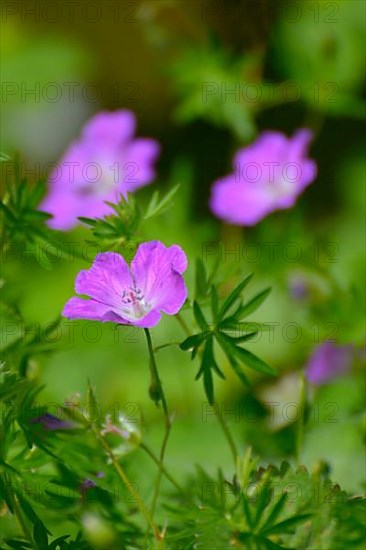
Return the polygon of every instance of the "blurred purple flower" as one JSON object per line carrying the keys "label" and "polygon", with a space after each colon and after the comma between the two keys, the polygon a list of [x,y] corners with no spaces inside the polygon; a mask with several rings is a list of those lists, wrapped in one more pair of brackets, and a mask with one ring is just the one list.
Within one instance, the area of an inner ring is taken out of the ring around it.
{"label": "blurred purple flower", "polygon": [[292,138],[288,138],[280,132],[270,131],[263,132],[254,143],[238,151],[234,158],[234,169],[233,173],[216,181],[213,185],[210,206],[213,213],[218,217],[230,223],[249,226],[254,225],[271,212],[278,209],[285,209],[293,206],[298,196],[316,178],[317,170],[316,163],[306,157],[308,146],[312,138],[312,131],[305,129],[301,129],[296,132]]}
{"label": "blurred purple flower", "polygon": [[[85,478],[81,484],[79,486],[79,491],[83,497],[85,497],[89,489],[96,488],[97,486],[96,482],[92,480],[89,478]],[[104,473],[102,472],[98,472],[95,474],[97,478],[102,478],[104,477]]]}
{"label": "blurred purple flower", "polygon": [[187,292],[182,273],[187,269],[187,258],[180,246],[174,245],[168,248],[159,241],[151,241],[139,245],[137,252],[129,267],[124,258],[118,254],[111,252],[98,254],[91,268],[80,272],[76,278],[75,287],[75,292],[91,297],[90,301],[74,296],[65,304],[63,315],[70,319],[89,319],[105,322],[109,321],[126,325],[133,325],[144,328],[149,328],[156,325],[160,321],[161,311],[172,316],[179,311],[187,297]]}
{"label": "blurred purple flower", "polygon": [[73,429],[74,425],[70,422],[62,420],[59,418],[49,413],[46,413],[42,415],[31,420],[31,423],[36,424],[41,424],[45,430],[51,431],[56,430]]}
{"label": "blurred purple flower", "polygon": [[306,370],[306,376],[309,381],[316,385],[321,385],[337,377],[347,373],[350,367],[352,358],[353,346],[349,345],[336,345],[331,342],[326,342],[317,346],[314,351],[308,362]]}
{"label": "blurred purple flower", "polygon": [[53,228],[63,230],[70,229],[78,223],[77,217],[100,217],[112,213],[112,209],[103,201],[119,202],[121,193],[125,196],[127,192],[131,192],[151,182],[155,176],[153,165],[159,154],[160,146],[155,140],[144,138],[134,138],[136,122],[134,114],[126,109],[113,112],[102,112],[95,115],[84,127],[80,138],[70,145],[60,162],[53,171],[49,179],[49,191],[39,208],[55,216],[47,222]]}
{"label": "blurred purple flower", "polygon": [[297,274],[290,277],[288,287],[289,285],[289,293],[291,297],[295,300],[299,301],[303,301],[309,297],[309,286],[308,282],[305,277],[299,274]]}

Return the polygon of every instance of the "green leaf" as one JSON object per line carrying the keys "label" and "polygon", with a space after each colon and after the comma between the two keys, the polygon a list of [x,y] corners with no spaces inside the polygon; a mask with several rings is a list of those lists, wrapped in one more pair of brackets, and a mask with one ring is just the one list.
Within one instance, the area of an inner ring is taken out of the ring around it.
{"label": "green leaf", "polygon": [[17,219],[13,214],[9,208],[2,202],[4,201],[0,201],[0,208],[4,213],[4,214],[8,219],[11,223],[15,224],[17,223]]}
{"label": "green leaf", "polygon": [[259,525],[258,524],[263,512],[268,505],[271,501],[272,491],[271,483],[266,480],[264,483],[259,486],[259,492],[260,492],[258,500],[256,503],[256,507],[254,523],[255,525]]}
{"label": "green leaf", "polygon": [[38,548],[38,550],[47,550],[48,546],[48,536],[47,531],[45,527],[42,522],[39,521],[34,524],[33,529],[33,536]]}
{"label": "green leaf", "polygon": [[218,314],[218,318],[219,322],[223,318],[225,314],[240,296],[241,293],[253,277],[253,274],[250,274],[233,290],[225,300]]}
{"label": "green leaf", "polygon": [[231,366],[235,373],[243,384],[247,387],[250,387],[250,384],[246,376],[242,370],[236,359],[233,355],[231,348],[228,345],[226,339],[221,339],[217,340],[219,344],[224,351],[227,356]]}
{"label": "green leaf", "polygon": [[85,217],[80,216],[76,218],[82,222],[93,227],[97,224],[99,220],[97,219]]}
{"label": "green leaf", "polygon": [[253,332],[251,333],[265,332],[270,331],[271,325],[267,323],[250,322],[240,322],[231,317],[228,318],[223,320],[217,327],[222,330],[242,332]]}
{"label": "green leaf", "polygon": [[271,291],[270,287],[259,293],[255,296],[248,302],[241,307],[237,312],[236,316],[238,320],[242,319],[248,316],[259,308],[260,306],[265,300],[268,295]]}
{"label": "green leaf", "polygon": [[245,494],[244,494],[242,498],[243,510],[245,517],[249,527],[252,528],[253,528],[255,524],[254,523],[250,509],[248,500]]}
{"label": "green leaf", "polygon": [[285,532],[287,531],[297,524],[305,521],[311,518],[314,515],[309,513],[307,514],[303,514],[289,518],[275,525],[262,530],[261,533],[263,535],[272,534],[280,532]]}
{"label": "green leaf", "polygon": [[210,405],[214,405],[214,391],[213,378],[212,374],[211,369],[206,369],[203,374],[204,386],[205,393],[208,401]]}
{"label": "green leaf", "polygon": [[98,405],[93,388],[92,388],[89,380],[88,379],[87,394],[87,398],[86,415],[87,419],[93,422],[97,422],[98,426],[102,423],[102,419],[98,413],[99,408]]}
{"label": "green leaf", "polygon": [[[4,540],[9,547],[15,550],[24,550],[33,548],[33,547],[29,542],[25,541],[21,541],[17,539],[4,539]],[[0,550],[4,550],[3,548]]]}
{"label": "green leaf", "polygon": [[[259,333],[257,332],[253,332],[240,336],[231,338],[237,343],[241,343],[244,342],[249,341],[255,336]],[[223,333],[220,333],[226,337],[229,336],[222,332]]]}
{"label": "green leaf", "polygon": [[262,527],[263,530],[270,527],[270,526],[274,524],[277,518],[280,514],[286,502],[288,495],[285,491],[280,497],[272,509],[270,513]]}
{"label": "green leaf", "polygon": [[207,331],[209,327],[207,322],[200,307],[196,301],[194,301],[193,304],[193,310],[196,321],[199,326],[202,330],[203,332],[207,332]]}
{"label": "green leaf", "polygon": [[265,538],[261,538],[259,535],[257,538],[258,542],[259,541],[265,546],[266,550],[295,550],[287,547],[281,546],[279,544],[275,543],[269,539]]}
{"label": "green leaf", "polygon": [[[234,338],[224,333],[216,333],[216,337],[218,341],[218,343],[226,345],[226,352],[233,356],[237,357],[240,361],[249,367],[257,371],[267,374],[273,375],[277,374],[277,371],[251,352],[245,349],[238,346],[237,341],[241,340],[242,337]],[[254,335],[250,334],[248,335],[250,338]]]}
{"label": "green leaf", "polygon": [[157,191],[154,192],[151,200],[148,207],[145,215],[143,219],[146,220],[154,216],[158,215],[162,213],[166,210],[173,205],[172,200],[175,195],[180,187],[180,184],[177,184],[165,195],[159,203],[159,195]]}
{"label": "green leaf", "polygon": [[218,296],[216,288],[213,284],[211,287],[211,309],[213,318],[216,324],[217,321],[218,323],[218,319],[219,303]]}
{"label": "green leaf", "polygon": [[213,338],[211,335],[206,341],[205,347],[202,356],[202,360],[200,369],[196,377],[196,379],[200,378],[203,374],[203,379],[206,396],[211,406],[214,402],[214,387],[213,382],[212,369],[215,369],[219,374],[223,376],[221,372],[217,366],[214,359],[213,352]]}
{"label": "green leaf", "polygon": [[187,337],[179,346],[181,350],[186,351],[198,346],[204,341],[206,337],[206,333],[200,333]]}
{"label": "green leaf", "polygon": [[249,367],[259,372],[266,374],[273,375],[277,375],[277,370],[270,366],[258,357],[247,350],[243,348],[236,346],[230,346],[233,352],[236,356],[240,360]]}

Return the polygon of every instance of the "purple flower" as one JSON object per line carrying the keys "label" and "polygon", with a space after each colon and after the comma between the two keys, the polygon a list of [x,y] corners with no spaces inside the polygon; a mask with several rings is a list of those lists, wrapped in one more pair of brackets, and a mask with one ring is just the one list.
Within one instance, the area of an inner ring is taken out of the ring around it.
{"label": "purple flower", "polygon": [[46,413],[42,415],[31,420],[31,423],[36,424],[41,424],[45,430],[52,431],[56,430],[73,429],[75,426],[70,422],[62,420],[55,416],[49,413]]}
{"label": "purple flower", "polygon": [[155,176],[153,164],[159,153],[160,148],[158,143],[151,139],[134,137],[136,123],[134,114],[126,110],[111,112],[102,112],[94,116],[84,127],[80,139],[71,144],[60,162],[52,172],[49,180],[50,190],[39,208],[55,216],[48,222],[52,228],[64,230],[70,229],[78,223],[77,217],[102,217],[113,212],[111,208],[104,201],[115,203],[120,200],[120,196],[132,191],[151,182]]}
{"label": "purple flower", "polygon": [[337,377],[347,373],[350,367],[352,356],[353,346],[349,345],[336,345],[331,342],[326,342],[317,346],[309,360],[306,370],[306,376],[309,381],[316,385],[321,385]]}
{"label": "purple flower", "polygon": [[[83,497],[85,497],[89,489],[96,488],[97,486],[96,482],[95,482],[89,478],[85,478],[79,486],[79,491]],[[104,473],[102,472],[98,472],[95,474],[97,478],[102,478],[104,477]]]}
{"label": "purple flower", "polygon": [[308,298],[309,294],[309,286],[308,282],[304,276],[300,274],[295,274],[290,277],[289,284],[289,293],[292,298],[297,301],[302,301]]}
{"label": "purple flower", "polygon": [[90,270],[81,271],[76,278],[75,289],[77,293],[89,296],[90,300],[74,297],[67,301],[62,314],[69,319],[89,319],[105,322],[109,321],[126,325],[133,325],[145,328],[149,328],[156,325],[161,317],[161,311],[172,316],[179,311],[187,297],[187,292],[182,273],[187,269],[187,259],[185,254],[179,246],[175,245],[168,247],[158,241],[151,241],[139,245],[137,252],[129,267],[123,257],[113,252],[109,252],[98,254]]}
{"label": "purple flower", "polygon": [[292,138],[288,138],[279,132],[269,131],[262,133],[254,143],[238,151],[234,158],[234,169],[233,173],[216,181],[213,186],[210,202],[210,208],[216,216],[230,223],[241,225],[254,225],[271,212],[278,209],[285,209],[293,206],[299,194],[315,179],[317,171],[315,162],[306,158],[307,149],[312,137],[311,130],[303,129],[297,131]]}

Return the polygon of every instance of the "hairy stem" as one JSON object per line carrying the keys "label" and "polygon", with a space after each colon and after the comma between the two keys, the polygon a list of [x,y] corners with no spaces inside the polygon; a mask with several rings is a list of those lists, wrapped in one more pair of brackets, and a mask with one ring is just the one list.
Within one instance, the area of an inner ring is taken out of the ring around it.
{"label": "hairy stem", "polygon": [[153,520],[152,516],[149,511],[136,488],[131,482],[122,467],[119,463],[109,445],[103,436],[93,428],[92,428],[97,438],[100,442],[104,449],[107,453],[116,472],[128,490],[136,499],[138,507],[140,511],[145,518],[147,523],[152,530],[155,538],[158,542],[158,548],[161,548],[160,544],[162,540],[161,534],[158,529]]}
{"label": "hairy stem", "polygon": [[171,427],[171,421],[164,392],[162,386],[157,367],[155,357],[151,336],[149,330],[145,328],[145,332],[150,358],[151,385],[150,386],[150,395],[157,405],[161,401],[165,419],[165,432],[160,452],[159,461],[159,467],[151,508],[151,513],[152,517],[154,514],[159,493],[166,448],[170,433]]}

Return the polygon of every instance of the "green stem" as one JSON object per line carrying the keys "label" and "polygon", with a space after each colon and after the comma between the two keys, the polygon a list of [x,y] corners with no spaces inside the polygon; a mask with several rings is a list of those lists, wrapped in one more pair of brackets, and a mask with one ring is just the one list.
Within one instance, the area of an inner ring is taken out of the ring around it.
{"label": "green stem", "polygon": [[145,331],[150,359],[149,364],[151,376],[151,382],[149,390],[150,396],[157,405],[161,401],[164,413],[166,418],[169,418],[169,415],[166,401],[161,382],[156,364],[154,351],[152,341],[149,330],[146,328],[143,330]]}
{"label": "green stem", "polygon": [[[237,462],[237,457],[239,456],[238,451],[233,438],[220,412],[218,404],[214,403],[213,407],[220,426],[228,443],[230,449],[233,456],[234,464],[236,468]],[[175,316],[188,336],[191,336],[191,332],[178,313],[176,316]]]}
{"label": "green stem", "polygon": [[297,424],[296,439],[296,456],[297,464],[300,465],[301,460],[301,455],[303,443],[305,427],[305,418],[307,402],[307,395],[308,391],[307,380],[303,372],[300,376],[300,417]]}
{"label": "green stem", "polygon": [[171,342],[157,346],[154,349],[154,353],[156,353],[162,349],[173,346],[179,346],[181,342],[175,341],[173,342]]}
{"label": "green stem", "polygon": [[109,456],[112,464],[116,472],[130,493],[136,498],[137,504],[142,514],[145,518],[147,523],[152,530],[155,538],[158,542],[158,548],[160,548],[162,537],[158,529],[153,520],[152,516],[146,506],[135,486],[131,483],[124,470],[117,460],[112,450],[103,436],[92,427],[92,429],[97,438],[101,443],[104,449]]}
{"label": "green stem", "polygon": [[159,493],[166,448],[170,433],[171,427],[171,421],[164,393],[156,364],[154,351],[152,341],[149,330],[145,328],[145,332],[150,358],[149,362],[151,375],[150,395],[157,405],[161,401],[165,419],[165,432],[160,452],[159,461],[159,467],[151,508],[151,515],[154,515],[157,500]]}
{"label": "green stem", "polygon": [[165,432],[160,452],[159,461],[158,460],[159,467],[155,487],[154,493],[151,506],[151,513],[153,517],[155,510],[160,488],[161,481],[166,448],[170,433],[171,427],[171,423],[169,419],[166,419],[165,426]]}
{"label": "green stem", "polygon": [[233,457],[235,468],[237,465],[237,461],[239,454],[236,445],[227,425],[222,415],[218,404],[214,402],[213,406],[215,414],[221,427],[225,437],[227,441]]}
{"label": "green stem", "polygon": [[179,313],[178,312],[175,316],[175,317],[183,329],[187,336],[190,336],[191,334],[190,330],[186,323]]}
{"label": "green stem", "polygon": [[[174,487],[186,498],[188,498],[185,494],[184,490],[183,489],[174,479],[166,469],[163,465],[162,467],[162,472],[165,476],[167,480],[169,480]],[[142,443],[141,442],[140,447],[143,451],[144,450],[157,465],[160,466],[160,462],[159,460],[153,452],[146,444]]]}

